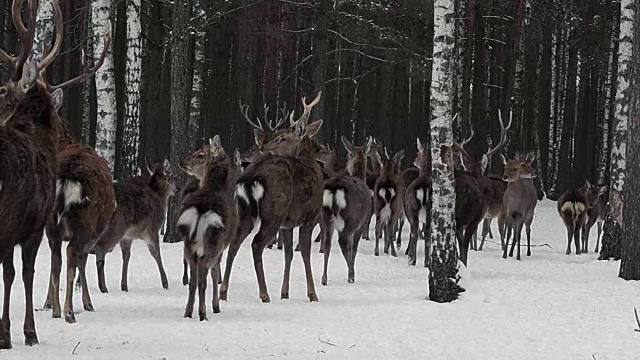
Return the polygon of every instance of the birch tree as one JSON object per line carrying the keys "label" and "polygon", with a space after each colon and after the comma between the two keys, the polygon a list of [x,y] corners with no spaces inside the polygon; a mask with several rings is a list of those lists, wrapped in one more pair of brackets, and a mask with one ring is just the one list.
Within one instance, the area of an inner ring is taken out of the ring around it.
{"label": "birch tree", "polygon": [[205,33],[204,29],[206,25],[206,14],[203,9],[200,1],[195,1],[193,7],[194,19],[196,20],[194,34],[195,38],[194,45],[194,61],[192,90],[190,104],[190,110],[188,130],[189,140],[189,145],[196,146],[202,141],[201,118],[201,99],[203,87],[203,83],[205,74],[204,52],[205,42]]}
{"label": "birch tree", "polygon": [[[113,172],[115,160],[116,128],[117,124],[115,82],[113,56],[111,49],[109,49],[102,66],[96,72],[95,77],[97,105],[96,146],[96,150],[109,164],[111,171]],[[94,58],[99,58],[104,45],[104,39],[103,35],[106,27],[111,27],[111,0],[93,0],[91,4]]]}
{"label": "birch tree", "polygon": [[458,258],[456,248],[455,225],[455,193],[450,148],[452,144],[452,102],[455,89],[451,83],[454,73],[452,56],[454,52],[453,26],[454,10],[453,2],[448,0],[434,0],[434,32],[433,61],[431,85],[431,96],[432,116],[430,125],[431,137],[431,150],[433,173],[433,192],[431,226],[431,260],[429,278],[429,296],[432,301],[441,302],[449,302],[458,298],[458,293],[464,290],[457,284],[458,278]]}
{"label": "birch tree", "polygon": [[48,46],[54,31],[53,10],[53,5],[52,0],[40,0],[38,4],[38,8],[36,20],[36,30],[34,39],[32,56],[36,59],[42,59],[44,46]]}
{"label": "birch tree", "polygon": [[[629,74],[626,92],[627,103],[621,104],[624,110],[628,110],[629,119],[628,126],[628,145],[626,151],[626,158],[628,162],[626,181],[623,190],[625,201],[623,213],[623,234],[621,248],[621,259],[619,276],[626,280],[640,280],[640,198],[638,194],[640,190],[640,70],[638,66],[640,59],[640,43],[632,39],[640,39],[640,11],[634,7],[634,0],[623,0],[622,4],[621,19],[621,38],[623,31],[627,36],[625,40],[626,60],[630,60],[634,66],[626,70]],[[632,58],[630,54],[632,48]]]}
{"label": "birch tree", "polygon": [[124,124],[123,128],[121,169],[124,176],[135,176],[138,172],[138,160],[140,129],[140,97],[142,50],[141,25],[141,0],[127,0],[127,25],[126,44],[127,52],[125,82],[126,93],[125,100],[125,109]]}
{"label": "birch tree", "polygon": [[627,142],[630,96],[630,82],[633,46],[633,30],[634,0],[621,0],[619,45],[618,56],[618,73],[615,112],[613,123],[613,142],[611,148],[610,189],[609,193],[608,214],[604,227],[600,260],[620,259],[620,241],[623,236],[622,217],[620,212],[622,208],[622,196],[626,177],[625,172],[626,166]]}

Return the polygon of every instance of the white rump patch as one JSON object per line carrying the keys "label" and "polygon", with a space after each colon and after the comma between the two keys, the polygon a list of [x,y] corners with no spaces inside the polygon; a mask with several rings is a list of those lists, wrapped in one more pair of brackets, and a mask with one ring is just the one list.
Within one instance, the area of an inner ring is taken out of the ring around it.
{"label": "white rump patch", "polygon": [[71,204],[82,203],[82,187],[80,183],[75,181],[67,181],[62,183],[58,179],[56,186],[56,193],[58,194],[62,192],[64,199],[65,208],[68,208]]}
{"label": "white rump patch", "polygon": [[580,202],[574,202],[568,201],[570,202],[566,202],[562,205],[561,210],[563,212],[570,212],[575,214],[579,214],[583,212],[584,212],[585,208],[584,204]]}
{"label": "white rump patch", "polygon": [[394,189],[392,188],[389,189],[391,195],[391,199],[393,199],[395,197],[396,193]]}
{"label": "white rump patch", "polygon": [[189,230],[189,237],[192,238],[197,226],[199,215],[198,211],[194,206],[185,210],[180,216],[177,223],[178,226],[186,226]]}
{"label": "white rump patch", "polygon": [[245,187],[243,183],[241,183],[236,185],[236,196],[244,200],[247,204],[249,203],[249,199],[245,189]]}
{"label": "white rump patch", "polygon": [[419,223],[422,224],[426,223],[427,219],[427,213],[426,208],[421,208],[418,215]]}
{"label": "white rump patch", "polygon": [[389,221],[391,213],[391,210],[389,204],[387,204],[381,209],[380,214],[381,221],[385,223]]}
{"label": "white rump patch", "polygon": [[341,209],[345,209],[347,205],[344,189],[338,189],[335,194],[335,198],[337,206]]}
{"label": "white rump patch", "polygon": [[381,198],[385,199],[386,197],[386,189],[382,188],[380,189],[379,189],[378,193]]}
{"label": "white rump patch", "polygon": [[331,191],[327,189],[325,189],[323,193],[323,206],[331,208],[333,204],[333,195]]}
{"label": "white rump patch", "polygon": [[264,195],[264,190],[263,186],[259,182],[255,181],[253,185],[253,196],[257,203]]}
{"label": "white rump patch", "polygon": [[339,232],[340,232],[344,229],[345,225],[344,219],[339,215],[336,215],[333,220],[333,225],[335,229]]}
{"label": "white rump patch", "polygon": [[195,252],[197,256],[204,256],[204,237],[206,230],[210,227],[216,227],[225,228],[220,215],[213,211],[209,211],[204,214],[200,215],[195,207],[191,207],[184,211],[178,220],[178,226],[184,225],[188,227],[189,231],[189,235],[195,242],[193,251]]}
{"label": "white rump patch", "polygon": [[416,190],[416,197],[419,202],[422,203],[424,199],[424,190],[420,188]]}

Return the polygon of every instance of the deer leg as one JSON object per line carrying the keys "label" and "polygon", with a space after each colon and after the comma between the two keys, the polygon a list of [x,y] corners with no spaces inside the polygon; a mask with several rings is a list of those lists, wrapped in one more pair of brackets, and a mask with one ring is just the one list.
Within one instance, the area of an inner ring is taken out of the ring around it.
{"label": "deer leg", "polygon": [[83,306],[86,311],[95,311],[91,300],[87,282],[86,273],[86,265],[88,258],[88,253],[84,252],[78,252],[78,267],[79,275],[81,283],[82,295]]}
{"label": "deer leg", "polygon": [[576,255],[580,255],[581,253],[581,238],[580,233],[582,226],[581,224],[578,224],[574,232],[574,242],[576,249]]}
{"label": "deer leg", "polygon": [[281,220],[276,222],[274,218],[267,221],[263,220],[260,229],[254,238],[251,245],[253,258],[254,266],[259,287],[259,295],[262,302],[266,303],[270,302],[270,298],[268,292],[264,273],[264,269],[262,255],[267,242],[275,236],[278,231]]}
{"label": "deer leg", "polygon": [[419,225],[415,218],[414,220],[410,222],[410,236],[409,243],[407,247],[408,255],[408,265],[412,266],[416,265],[417,242],[419,234],[418,235],[419,229]]}
{"label": "deer leg", "polygon": [[594,251],[596,253],[600,252],[599,251],[599,245],[602,232],[602,223],[601,221],[597,221],[597,238],[596,245]]}
{"label": "deer leg", "polygon": [[223,280],[220,289],[220,300],[226,301],[232,267],[236,255],[240,247],[248,235],[253,229],[253,219],[249,216],[242,217],[237,229],[236,236],[231,243],[227,254],[225,270]]}
{"label": "deer leg", "polygon": [[571,253],[571,241],[574,235],[574,229],[573,225],[567,225],[567,236],[568,242],[566,251],[566,255],[572,254]]}
{"label": "deer leg", "polygon": [[350,246],[351,264],[351,268],[352,272],[350,277],[350,281],[347,282],[354,283],[355,281],[355,261],[359,244],[360,239],[362,235],[362,231],[359,231],[352,235],[351,236]]}
{"label": "deer leg", "polygon": [[313,279],[312,269],[310,257],[311,249],[311,243],[312,231],[316,224],[316,220],[305,223],[299,229],[299,241],[301,245],[301,253],[304,265],[307,285],[307,294],[309,301],[313,302],[318,300]]}
{"label": "deer leg", "polygon": [[[106,283],[104,272],[105,260],[106,252],[104,248],[98,243],[94,249],[96,261],[96,265],[99,289],[101,293],[108,293],[108,289]],[[82,285],[79,278],[80,288]]]}
{"label": "deer leg", "polygon": [[151,255],[154,259],[157,265],[161,280],[162,287],[166,290],[169,288],[167,276],[163,264],[160,249],[160,243],[158,233],[153,231],[150,231],[146,240],[147,246],[149,251]]}
{"label": "deer leg", "polygon": [[62,243],[56,235],[52,232],[48,232],[47,234],[51,255],[50,276],[48,292],[43,309],[52,309],[52,318],[61,318],[61,311],[59,295],[60,287],[60,278],[62,263]]}
{"label": "deer leg", "polygon": [[526,224],[526,228],[527,244],[527,256],[531,256],[530,242],[531,234],[531,224],[529,223],[530,224]]}
{"label": "deer leg", "polygon": [[281,237],[283,238],[283,242],[285,259],[285,263],[283,281],[281,289],[281,299],[289,299],[290,273],[291,269],[291,265],[293,258],[293,229],[286,229],[284,230],[280,230]]}
{"label": "deer leg", "polygon": [[22,246],[22,275],[25,292],[25,318],[23,326],[23,331],[25,338],[25,345],[29,346],[38,344],[38,339],[35,326],[33,302],[33,285],[35,269],[35,264],[36,258],[43,235],[43,231],[41,230],[33,235],[27,243]]}
{"label": "deer leg", "polygon": [[206,300],[207,276],[210,271],[209,267],[207,262],[203,261],[198,261],[198,285],[199,307],[199,321],[207,321]]}
{"label": "deer leg", "polygon": [[323,236],[323,241],[322,245],[324,252],[324,262],[323,273],[321,283],[324,287],[327,285],[327,280],[328,264],[331,251],[332,243],[332,238],[333,230],[331,224],[331,220],[329,219],[325,220],[325,218],[323,215],[322,223],[324,231],[320,231]]}
{"label": "deer leg", "polygon": [[[365,221],[363,233],[362,237],[367,241],[370,241],[369,232],[371,220],[372,216],[370,214]],[[373,205],[373,203],[371,209],[371,214],[375,211]]]}
{"label": "deer leg", "polygon": [[122,256],[122,262],[121,285],[121,291],[128,292],[128,268],[131,256],[131,252],[132,240],[128,239],[123,239],[120,241],[120,245]]}
{"label": "deer leg", "polygon": [[500,214],[498,218],[498,227],[501,243],[501,248],[504,252],[505,245],[506,227],[506,219],[504,214]]}
{"label": "deer leg", "polygon": [[183,258],[183,276],[182,280],[183,286],[185,286],[189,284],[189,281],[188,264],[187,260]]}
{"label": "deer leg", "polygon": [[514,240],[512,243],[512,247],[511,252],[513,252],[513,248],[516,243],[516,238],[517,240],[517,254],[516,258],[517,260],[521,260],[520,250],[521,248],[520,243],[521,245],[521,233],[523,225],[524,224],[520,222],[516,224],[516,226],[514,234]]}
{"label": "deer leg", "polygon": [[64,307],[65,321],[68,323],[75,323],[76,321],[75,314],[73,308],[73,290],[76,270],[78,265],[78,261],[77,250],[75,249],[73,244],[69,244],[66,249],[67,261],[67,274],[66,293]]}
{"label": "deer leg", "polygon": [[518,245],[517,243],[519,239],[519,232],[518,230],[520,226],[519,223],[519,221],[516,221],[514,225],[515,225],[513,231],[513,237],[511,247],[509,253],[509,257],[513,257],[514,250],[516,246],[517,244],[518,246],[519,249],[519,243]]}
{"label": "deer leg", "polygon": [[[485,218],[483,220],[482,237],[479,248],[478,247],[479,251],[482,251],[487,236],[491,231],[491,218]],[[490,236],[491,239],[493,239],[493,236]]]}
{"label": "deer leg", "polygon": [[348,275],[348,282],[352,284],[352,276],[354,277],[352,273],[351,262],[351,256],[349,247],[348,239],[350,235],[350,231],[347,231],[347,229],[343,229],[343,231],[339,232],[338,237],[338,243],[340,247],[342,253],[347,265]]}
{"label": "deer leg", "polygon": [[387,233],[386,233],[388,241],[387,243],[391,250],[391,256],[396,257],[397,257],[397,254],[394,242],[394,235],[396,232],[398,225],[398,221],[393,222],[388,225],[387,226]]}
{"label": "deer leg", "polygon": [[589,217],[583,230],[582,239],[583,244],[582,248],[582,252],[587,253],[588,253],[588,248],[590,233],[590,231],[593,226],[596,222],[598,218]]}
{"label": "deer leg", "polygon": [[405,222],[405,221],[404,217],[401,217],[398,222],[397,234],[397,238],[396,242],[398,250],[402,249],[401,248],[401,238],[402,232]]}
{"label": "deer leg", "polygon": [[188,260],[190,272],[189,287],[187,304],[186,305],[184,315],[185,318],[192,318],[193,314],[193,310],[195,299],[195,294],[197,286],[198,276],[198,265],[196,259],[191,255],[185,255],[185,256]]}
{"label": "deer leg", "polygon": [[3,273],[4,295],[3,304],[2,321],[3,329],[6,341],[2,344],[1,348],[9,349],[12,347],[11,342],[11,334],[10,327],[11,323],[9,314],[10,310],[10,301],[12,286],[15,278],[14,257],[14,249],[12,246],[8,251],[2,264],[3,266]]}
{"label": "deer leg", "polygon": [[212,305],[213,313],[220,313],[219,285],[218,282],[219,282],[221,266],[220,260],[219,258],[211,269],[212,287],[213,288]]}
{"label": "deer leg", "polygon": [[375,233],[375,243],[374,254],[375,256],[379,256],[379,241],[382,235],[382,229],[383,225],[381,220],[379,216],[376,216]]}

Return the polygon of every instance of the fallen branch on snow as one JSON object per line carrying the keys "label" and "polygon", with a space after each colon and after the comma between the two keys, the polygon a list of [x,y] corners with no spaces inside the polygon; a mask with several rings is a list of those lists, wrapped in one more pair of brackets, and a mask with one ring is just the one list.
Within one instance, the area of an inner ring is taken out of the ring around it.
{"label": "fallen branch on snow", "polygon": [[636,321],[638,325],[638,329],[634,329],[634,331],[639,332],[640,332],[640,318],[638,316],[637,310],[634,306],[634,310]]}
{"label": "fallen branch on snow", "polygon": [[317,339],[322,343],[326,344],[336,347],[338,346],[328,341],[323,340],[320,338]]}
{"label": "fallen branch on snow", "polygon": [[[543,247],[545,246],[550,248],[553,249],[553,247],[547,243],[543,243],[545,244],[532,244],[531,247]],[[497,245],[501,245],[501,244],[489,239],[486,239],[485,242],[489,242]],[[524,244],[523,244],[519,246],[521,247],[525,247],[528,245]]]}
{"label": "fallen branch on snow", "polygon": [[79,346],[81,342],[79,340],[75,346],[72,351],[72,355],[76,355],[77,354],[76,351]]}

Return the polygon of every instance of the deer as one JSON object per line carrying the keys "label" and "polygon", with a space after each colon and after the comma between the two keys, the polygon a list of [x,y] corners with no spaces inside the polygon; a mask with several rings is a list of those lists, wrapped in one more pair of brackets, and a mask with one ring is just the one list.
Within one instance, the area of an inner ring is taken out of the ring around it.
{"label": "deer", "polygon": [[376,241],[374,255],[379,257],[379,241],[384,231],[384,252],[388,254],[390,246],[392,256],[397,257],[394,241],[394,237],[400,217],[404,216],[404,197],[405,187],[401,176],[400,167],[401,161],[405,154],[405,149],[398,152],[391,158],[386,150],[384,162],[385,161],[375,185],[374,192],[374,205],[376,221],[376,229],[375,227]]}
{"label": "deer", "polygon": [[62,101],[62,90],[57,90],[51,93],[38,81],[38,63],[29,59],[33,45],[37,7],[37,1],[29,0],[25,23],[21,14],[24,0],[13,0],[11,7],[11,17],[19,39],[22,43],[22,51],[13,57],[0,48],[0,61],[9,63],[9,77],[0,87],[0,205],[0,229],[0,261],[3,267],[4,296],[2,316],[0,320],[0,349],[12,349],[10,311],[11,288],[15,279],[14,247],[21,245],[22,277],[25,289],[25,314],[23,326],[24,342],[28,347],[39,343],[35,325],[33,302],[33,285],[36,259],[48,217],[54,205],[57,158],[57,123],[56,102]]}
{"label": "deer", "polygon": [[587,219],[582,234],[582,252],[588,253],[588,245],[590,234],[590,230],[597,221],[597,238],[594,250],[597,253],[599,249],[599,245],[602,232],[602,226],[605,219],[608,196],[608,184],[598,185],[592,185],[587,179],[585,186],[588,193],[593,194],[597,193],[598,195],[590,204],[590,206],[587,211]]}
{"label": "deer", "polygon": [[[527,245],[527,256],[531,256],[530,244],[531,226],[537,201],[537,192],[532,179],[537,175],[531,164],[535,159],[533,152],[525,155],[519,155],[509,161],[502,153],[501,155],[504,165],[503,180],[507,182],[507,188],[503,196],[503,204],[508,227],[512,229],[514,235],[511,248],[508,256],[513,257],[514,248],[517,244],[518,249],[516,259],[521,261],[520,248],[521,232],[524,225],[526,227]],[[507,235],[503,250],[503,258],[506,259],[509,239],[509,235]],[[576,245],[578,245],[578,239],[576,236]]]}
{"label": "deer", "polygon": [[[194,160],[192,160],[193,166],[182,168],[191,178],[182,190],[181,195],[181,199],[184,199],[192,193],[198,191],[201,187],[202,180],[206,174],[206,163],[200,164]],[[238,147],[234,151],[233,163],[231,170],[231,176],[229,179],[229,189],[233,189],[238,178],[244,170],[244,161],[243,163]],[[210,157],[212,147],[211,143],[202,147],[193,154],[192,154],[190,158],[205,158]],[[182,282],[184,287],[189,284],[189,277],[188,262],[186,258],[183,258],[183,277]],[[218,279],[221,284],[221,276],[218,271],[219,279]]]}
{"label": "deer", "polygon": [[[108,164],[94,149],[83,145],[74,139],[64,122],[60,118],[57,123],[58,131],[58,163],[55,205],[45,229],[51,251],[51,269],[49,287],[44,309],[52,309],[52,318],[60,318],[59,281],[62,262],[61,242],[70,242],[66,249],[67,257],[67,283],[64,307],[65,319],[66,323],[76,323],[73,307],[73,293],[76,270],[79,272],[82,289],[83,308],[88,311],[94,311],[86,280],[86,264],[89,251],[92,250],[100,234],[106,229],[115,208],[115,198],[113,190],[112,177]],[[99,59],[90,67],[86,64],[83,52],[81,61],[83,68],[79,76],[54,86],[49,84],[42,74],[46,67],[52,63],[60,51],[64,32],[62,17],[58,1],[54,0],[55,40],[52,49],[38,65],[39,80],[50,93],[70,86],[83,83],[92,76],[102,64],[107,53],[111,39],[111,33],[108,29],[104,36],[104,47]],[[56,112],[61,105],[60,101],[56,107]]]}
{"label": "deer", "polygon": [[430,229],[431,209],[431,194],[432,186],[431,169],[432,167],[430,153],[430,149],[424,147],[419,138],[417,138],[417,154],[414,162],[414,166],[419,169],[419,176],[409,184],[405,192],[404,205],[405,215],[410,225],[410,237],[407,249],[408,261],[409,265],[415,266],[417,257],[416,256],[417,241],[420,236],[420,224],[425,227],[424,233],[425,247],[425,261],[424,266],[427,267],[430,256],[430,247],[428,239]]}
{"label": "deer", "polygon": [[[370,136],[372,143],[367,156],[371,164],[371,171],[368,171],[366,179],[367,184],[370,190],[372,198],[373,200],[375,185],[378,177],[382,168],[382,159],[380,154],[384,147],[380,141],[372,136]],[[371,218],[366,221],[365,230],[363,234],[363,238],[368,241],[370,240],[369,231],[370,226]],[[375,213],[375,209],[372,201],[372,205],[371,214]]]}
{"label": "deer", "polygon": [[122,263],[121,289],[124,293],[128,291],[128,267],[131,255],[131,247],[133,239],[143,239],[156,263],[160,276],[163,289],[169,289],[167,277],[163,264],[160,249],[159,231],[165,219],[169,198],[175,194],[176,190],[175,182],[172,176],[171,165],[166,158],[162,164],[153,163],[148,157],[145,159],[148,176],[139,176],[118,181],[113,184],[115,198],[118,205],[107,227],[99,237],[94,247],[98,279],[99,290],[103,293],[108,293],[104,272],[105,257],[118,243],[121,247],[123,264]]}
{"label": "deer", "polygon": [[322,172],[319,165],[313,158],[316,151],[312,139],[318,132],[322,124],[322,119],[308,124],[311,109],[320,101],[321,91],[316,98],[308,105],[304,96],[302,100],[304,110],[302,115],[289,130],[279,134],[263,145],[256,136],[256,145],[264,154],[251,163],[237,181],[235,192],[239,218],[239,224],[236,239],[230,244],[220,296],[221,300],[227,300],[230,274],[234,259],[240,246],[253,228],[256,221],[260,220],[260,228],[252,243],[253,260],[259,287],[259,297],[264,304],[270,302],[264,275],[262,256],[265,247],[282,228],[285,266],[283,283],[281,289],[281,299],[289,299],[289,282],[291,262],[293,258],[293,228],[299,227],[299,239],[307,283],[307,298],[313,302],[318,301],[313,278],[310,257],[312,231],[318,221],[322,205],[323,191]]}
{"label": "deer", "polygon": [[236,236],[238,217],[232,191],[232,170],[231,163],[222,146],[218,134],[210,141],[209,153],[203,157],[200,150],[182,160],[180,166],[188,172],[203,174],[200,189],[189,195],[183,201],[176,228],[178,233],[184,242],[184,256],[189,263],[190,275],[188,298],[184,314],[184,318],[192,318],[196,288],[198,289],[199,301],[198,313],[200,321],[207,321],[206,300],[207,274],[211,273],[213,292],[212,308],[214,313],[219,313],[220,309],[218,289],[218,276],[222,254]]}
{"label": "deer", "polygon": [[[576,255],[586,252],[588,243],[588,234],[584,234],[587,230],[588,211],[595,206],[606,189],[606,187],[600,187],[594,186],[587,180],[584,186],[578,189],[568,190],[563,193],[559,198],[557,204],[557,210],[566,227],[568,242],[566,251],[566,255],[571,254],[571,243],[572,237],[575,241]],[[581,237],[581,230],[583,233]]]}
{"label": "deer", "polygon": [[324,260],[324,269],[322,277],[322,285],[327,285],[327,270],[331,249],[332,237],[334,229],[338,232],[338,242],[347,265],[348,271],[348,283],[355,283],[355,260],[360,239],[367,219],[371,217],[370,210],[372,201],[369,189],[366,183],[366,172],[367,154],[371,145],[371,137],[364,146],[355,146],[342,135],[341,139],[348,153],[347,168],[348,174],[337,175],[325,181],[322,204],[321,224],[321,232],[324,236],[323,240]]}
{"label": "deer", "polygon": [[[508,124],[505,127],[500,110],[498,116],[500,127],[500,137],[498,142],[494,147],[490,147],[481,157],[480,161],[477,161],[466,152],[464,146],[471,141],[474,135],[473,128],[469,137],[461,143],[454,141],[454,147],[460,157],[460,163],[464,170],[474,175],[478,180],[483,188],[483,196],[485,207],[483,219],[482,239],[479,249],[482,250],[487,235],[490,231],[491,220],[497,217],[499,230],[503,233],[505,228],[506,215],[504,211],[503,198],[507,185],[500,177],[493,175],[485,176],[486,169],[490,159],[503,148],[506,143],[506,135],[512,124],[513,117],[511,112]],[[472,248],[477,251],[477,237],[474,233],[474,239],[472,242]],[[504,247],[504,241],[501,237],[502,246]]]}

